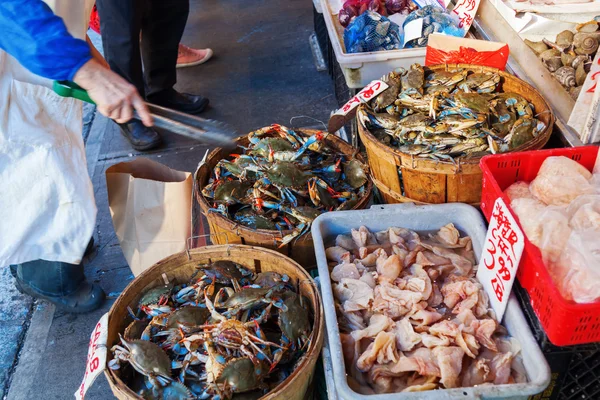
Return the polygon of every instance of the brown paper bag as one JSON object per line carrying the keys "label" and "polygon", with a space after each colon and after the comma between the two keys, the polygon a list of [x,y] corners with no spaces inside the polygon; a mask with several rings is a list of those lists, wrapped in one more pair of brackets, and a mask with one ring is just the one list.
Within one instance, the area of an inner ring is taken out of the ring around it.
{"label": "brown paper bag", "polygon": [[164,257],[186,250],[186,241],[190,234],[192,178],[191,173],[173,170],[159,163],[143,158],[139,158],[131,162],[125,162],[113,165],[106,172],[106,177],[109,205],[115,231],[126,259],[135,277]]}

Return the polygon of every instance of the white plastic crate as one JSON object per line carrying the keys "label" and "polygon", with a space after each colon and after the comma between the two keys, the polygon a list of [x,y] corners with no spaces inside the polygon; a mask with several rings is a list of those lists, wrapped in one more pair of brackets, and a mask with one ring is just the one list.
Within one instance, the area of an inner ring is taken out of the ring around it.
{"label": "white plastic crate", "polygon": [[421,48],[383,51],[363,53],[346,53],[343,43],[343,29],[337,20],[337,16],[332,13],[340,10],[332,10],[328,0],[312,0],[320,3],[320,7],[316,8],[323,14],[329,35],[336,58],[343,72],[348,88],[353,89],[362,88],[372,81],[378,79],[399,67],[408,68],[415,63],[424,64],[425,60],[426,48]]}
{"label": "white plastic crate", "polygon": [[523,361],[528,377],[528,383],[499,385],[483,385],[475,387],[447,389],[424,392],[363,395],[354,391],[348,386],[339,332],[332,288],[325,251],[325,243],[330,243],[339,234],[345,234],[364,225],[371,231],[380,231],[392,227],[402,227],[419,232],[436,230],[449,223],[453,223],[458,230],[471,237],[476,256],[481,254],[486,234],[486,227],[482,215],[474,207],[459,203],[417,206],[411,203],[391,205],[376,205],[367,210],[341,211],[322,214],[312,224],[312,234],[319,272],[319,278],[324,310],[327,335],[326,348],[323,353],[326,371],[332,371],[334,385],[328,386],[328,390],[336,394],[338,399],[389,400],[415,400],[419,399],[438,400],[473,399],[525,399],[544,390],[550,382],[550,369],[526,321],[515,296],[511,295],[502,324],[521,344]]}

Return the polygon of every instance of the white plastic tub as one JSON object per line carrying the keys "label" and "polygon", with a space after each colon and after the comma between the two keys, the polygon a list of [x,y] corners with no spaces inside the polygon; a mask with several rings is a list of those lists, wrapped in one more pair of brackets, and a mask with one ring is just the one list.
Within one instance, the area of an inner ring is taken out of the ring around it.
{"label": "white plastic tub", "polygon": [[424,64],[425,60],[426,48],[421,48],[383,51],[363,53],[346,53],[343,43],[343,29],[337,20],[337,15],[333,15],[340,10],[332,10],[330,6],[329,0],[312,0],[320,2],[320,10],[323,14],[333,49],[337,60],[343,72],[347,86],[352,89],[362,88],[374,80],[381,79],[381,77],[400,67],[406,68],[415,63]]}
{"label": "white plastic tub", "polygon": [[325,243],[330,243],[339,234],[345,234],[364,225],[371,231],[380,231],[392,227],[402,227],[419,232],[436,230],[451,222],[463,233],[471,237],[476,256],[481,253],[486,234],[486,227],[482,215],[474,207],[460,203],[417,206],[411,203],[391,205],[377,205],[368,210],[332,212],[320,215],[312,224],[312,234],[319,272],[327,332],[328,351],[332,368],[335,387],[327,389],[335,391],[339,399],[392,400],[424,399],[431,400],[472,399],[525,399],[544,390],[550,382],[550,369],[537,343],[534,338],[515,297],[512,294],[502,323],[511,335],[521,343],[523,360],[529,381],[523,384],[485,385],[476,387],[447,389],[424,392],[363,395],[355,392],[348,386],[335,309],[333,293],[325,251]]}

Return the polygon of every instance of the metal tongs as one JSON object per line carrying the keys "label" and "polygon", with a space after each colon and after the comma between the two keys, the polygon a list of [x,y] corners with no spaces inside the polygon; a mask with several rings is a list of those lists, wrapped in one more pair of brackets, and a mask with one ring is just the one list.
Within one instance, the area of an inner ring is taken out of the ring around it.
{"label": "metal tongs", "polygon": [[[154,120],[154,127],[161,128],[167,130],[176,134],[188,137],[210,145],[221,147],[236,147],[235,140],[240,135],[229,126],[221,122],[194,116],[149,103],[146,103]],[[86,91],[72,81],[53,81],[53,88],[54,92],[63,97],[72,97],[88,103],[95,104]],[[140,120],[138,113],[134,110],[134,119]]]}

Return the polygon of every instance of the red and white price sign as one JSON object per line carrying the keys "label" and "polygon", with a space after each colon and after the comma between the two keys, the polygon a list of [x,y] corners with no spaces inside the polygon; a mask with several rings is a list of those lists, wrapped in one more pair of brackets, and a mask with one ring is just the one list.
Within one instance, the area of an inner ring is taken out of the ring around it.
{"label": "red and white price sign", "polygon": [[83,400],[87,391],[91,386],[99,374],[103,372],[106,366],[107,354],[108,317],[108,313],[105,313],[96,325],[94,330],[90,338],[85,374],[82,382],[75,394],[75,398],[78,400]]}
{"label": "red and white price sign", "polygon": [[491,305],[496,314],[499,322],[501,321],[507,305],[524,247],[524,235],[502,199],[498,198],[495,203],[477,273],[477,277],[489,297]]}
{"label": "red and white price sign", "polygon": [[372,82],[366,86],[358,93],[353,97],[343,106],[334,113],[334,114],[345,116],[358,106],[359,104],[368,102],[388,88],[388,85],[384,82],[380,80],[372,81]]}
{"label": "red and white price sign", "polygon": [[452,10],[451,13],[457,17],[458,21],[458,27],[462,29],[464,33],[463,36],[464,36],[471,26],[474,20],[477,10],[479,6],[480,0],[457,0],[455,6]]}

